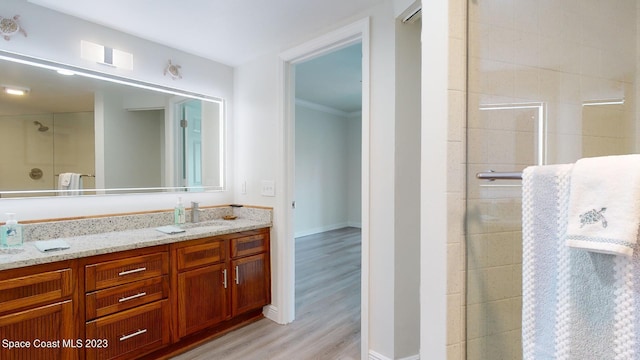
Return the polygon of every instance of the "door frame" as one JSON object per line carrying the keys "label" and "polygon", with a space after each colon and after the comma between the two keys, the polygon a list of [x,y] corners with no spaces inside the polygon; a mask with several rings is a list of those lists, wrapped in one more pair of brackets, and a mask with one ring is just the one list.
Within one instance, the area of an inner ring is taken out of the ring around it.
{"label": "door frame", "polygon": [[293,213],[295,165],[295,75],[293,69],[294,65],[323,55],[336,50],[358,43],[362,44],[362,164],[361,172],[362,200],[361,297],[361,352],[363,360],[367,357],[369,346],[368,342],[369,306],[369,249],[370,147],[370,19],[368,17],[300,45],[279,54],[278,64],[279,84],[278,93],[280,97],[279,108],[281,123],[279,149],[283,166],[278,172],[283,189],[283,195],[280,199],[279,208],[283,209],[282,228],[276,229],[278,239],[283,239],[283,246],[276,247],[282,268],[278,272],[277,283],[282,285],[278,287],[281,308],[278,311],[277,318],[284,324],[291,322],[295,319],[295,246]]}

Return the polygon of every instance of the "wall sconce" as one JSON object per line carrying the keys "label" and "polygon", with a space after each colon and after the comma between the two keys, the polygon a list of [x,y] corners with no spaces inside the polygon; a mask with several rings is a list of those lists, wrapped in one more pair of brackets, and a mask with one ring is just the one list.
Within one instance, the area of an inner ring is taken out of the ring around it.
{"label": "wall sconce", "polygon": [[94,61],[99,64],[129,70],[133,70],[133,55],[129,53],[116,49],[93,43],[85,40],[81,40],[81,58],[92,61]]}

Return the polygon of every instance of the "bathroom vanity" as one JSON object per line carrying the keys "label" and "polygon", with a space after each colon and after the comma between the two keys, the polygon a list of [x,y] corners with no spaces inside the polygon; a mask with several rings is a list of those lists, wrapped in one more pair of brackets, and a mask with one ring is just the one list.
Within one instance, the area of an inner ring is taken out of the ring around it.
{"label": "bathroom vanity", "polygon": [[[0,260],[0,358],[107,359],[127,359],[167,357],[225,332],[261,318],[264,305],[270,304],[270,235],[271,217],[268,209],[269,216],[259,219],[240,216],[234,221],[206,220],[199,224],[188,224],[184,233],[169,235],[160,232],[151,227],[65,237],[71,248],[44,255],[27,241],[22,252],[5,250]],[[40,230],[32,228],[34,236]]]}

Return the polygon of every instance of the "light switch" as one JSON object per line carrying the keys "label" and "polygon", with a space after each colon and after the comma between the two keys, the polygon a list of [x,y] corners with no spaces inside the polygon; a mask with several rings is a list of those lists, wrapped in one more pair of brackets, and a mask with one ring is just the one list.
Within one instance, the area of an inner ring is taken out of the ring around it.
{"label": "light switch", "polygon": [[264,196],[268,196],[272,197],[275,196],[275,182],[273,181],[269,181],[263,180],[262,183],[261,195]]}

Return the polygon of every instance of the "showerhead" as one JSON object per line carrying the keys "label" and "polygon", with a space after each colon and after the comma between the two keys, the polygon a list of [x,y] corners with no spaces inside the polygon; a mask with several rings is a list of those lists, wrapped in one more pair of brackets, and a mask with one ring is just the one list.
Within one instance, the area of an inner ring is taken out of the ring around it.
{"label": "showerhead", "polygon": [[38,131],[43,132],[49,131],[47,130],[50,128],[44,125],[38,121],[33,121],[34,125],[38,126]]}

